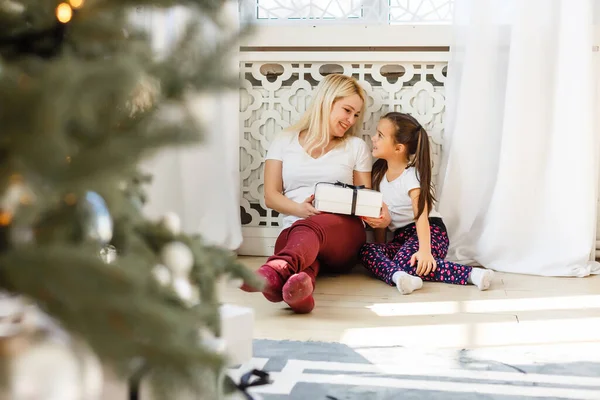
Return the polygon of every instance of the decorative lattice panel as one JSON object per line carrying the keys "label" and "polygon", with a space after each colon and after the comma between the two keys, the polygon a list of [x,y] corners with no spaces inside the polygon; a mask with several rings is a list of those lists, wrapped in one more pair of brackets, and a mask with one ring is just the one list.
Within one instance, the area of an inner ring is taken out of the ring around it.
{"label": "decorative lattice panel", "polygon": [[241,74],[240,127],[240,147],[242,223],[246,226],[265,227],[280,227],[280,216],[265,206],[263,192],[263,167],[265,154],[274,136],[299,118],[309,104],[313,90],[326,74],[334,72],[354,76],[366,90],[369,97],[362,132],[363,138],[371,145],[369,137],[374,131],[380,116],[391,110],[411,113],[426,128],[431,137],[435,174],[439,160],[443,133],[445,104],[444,89],[446,63],[440,62],[414,63],[409,62],[384,64],[358,63],[254,63],[245,62],[240,65]]}
{"label": "decorative lattice panel", "polygon": [[255,18],[260,20],[273,19],[288,19],[292,20],[311,19],[353,19],[362,18],[365,12],[370,11],[370,7],[363,6],[364,1],[358,0],[351,0],[342,2],[336,1],[314,1],[304,0],[298,1],[276,0],[255,0],[256,8]]}
{"label": "decorative lattice panel", "polygon": [[450,23],[453,18],[453,0],[421,0],[417,1],[411,0],[388,0],[389,4],[388,15],[388,21],[392,24],[421,23]]}
{"label": "decorative lattice panel", "polygon": [[312,23],[345,22],[399,24],[432,23],[448,23],[452,21],[453,0],[307,0],[243,0],[241,9],[244,17],[256,22],[265,23],[280,21],[294,23],[305,21]]}

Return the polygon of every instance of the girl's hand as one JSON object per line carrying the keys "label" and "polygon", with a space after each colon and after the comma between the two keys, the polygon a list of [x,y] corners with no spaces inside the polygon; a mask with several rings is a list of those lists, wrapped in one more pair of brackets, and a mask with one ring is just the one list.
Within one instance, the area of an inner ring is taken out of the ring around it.
{"label": "girl's hand", "polygon": [[302,218],[307,218],[314,215],[321,214],[312,204],[314,198],[314,194],[307,198],[301,203],[297,203],[297,209],[295,215]]}
{"label": "girl's hand", "polygon": [[410,265],[413,267],[418,260],[416,271],[417,275],[422,276],[427,275],[436,270],[437,266],[436,262],[430,251],[423,251],[419,250],[418,252],[413,254],[410,261]]}
{"label": "girl's hand", "polygon": [[387,205],[383,202],[380,217],[376,218],[368,217],[361,217],[363,221],[365,221],[371,228],[376,229],[380,229],[387,228],[391,222],[391,217]]}

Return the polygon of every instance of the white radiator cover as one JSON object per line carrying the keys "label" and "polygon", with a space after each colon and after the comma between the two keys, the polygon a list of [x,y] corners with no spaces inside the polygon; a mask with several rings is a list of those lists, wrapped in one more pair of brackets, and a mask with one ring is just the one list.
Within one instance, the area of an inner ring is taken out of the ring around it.
{"label": "white radiator cover", "polygon": [[[435,180],[437,176],[443,139],[445,102],[444,89],[447,53],[399,53],[385,61],[374,62],[362,60],[340,62],[323,60],[314,62],[264,61],[265,53],[244,54],[240,69],[240,138],[241,216],[243,227],[244,242],[237,252],[242,255],[267,256],[273,253],[274,243],[281,226],[281,217],[265,206],[263,195],[263,171],[265,154],[274,136],[300,118],[308,106],[313,89],[327,73],[338,72],[356,77],[365,89],[369,98],[363,126],[360,133],[370,147],[370,137],[380,117],[391,110],[409,113],[416,117],[430,135]],[[250,61],[254,55],[263,61]],[[336,54],[327,53],[334,61]],[[324,56],[316,53],[315,58]]]}

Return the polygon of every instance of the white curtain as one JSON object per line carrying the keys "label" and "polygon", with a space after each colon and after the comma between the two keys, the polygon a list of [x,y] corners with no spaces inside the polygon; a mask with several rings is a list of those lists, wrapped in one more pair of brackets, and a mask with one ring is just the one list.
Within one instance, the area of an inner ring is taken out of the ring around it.
{"label": "white curtain", "polygon": [[[145,209],[146,214],[150,217],[157,218],[169,211],[175,211],[181,218],[183,230],[188,233],[200,233],[207,242],[235,250],[241,245],[242,239],[240,216],[239,169],[239,92],[229,91],[215,95],[199,97],[192,97],[190,101],[198,116],[209,129],[201,145],[184,149],[165,150],[143,165],[143,169],[153,175],[153,182],[148,191],[149,201]],[[164,11],[153,10],[139,11],[135,18],[151,30],[155,52],[159,55],[164,52],[180,32],[184,22],[190,16],[184,7],[177,7]],[[239,28],[237,1],[229,1],[223,11],[223,19],[227,21],[231,32]],[[231,65],[222,66],[235,72],[239,69],[238,60],[234,58]],[[220,32],[212,32],[216,36]]]}
{"label": "white curtain", "polygon": [[598,175],[597,84],[593,48],[595,0],[455,0],[454,42],[448,71],[447,94],[447,114],[444,153],[438,189],[440,210],[448,225],[451,244],[449,259],[469,264],[478,264],[498,271],[549,276],[585,276],[599,271],[599,264],[592,261],[595,245]]}

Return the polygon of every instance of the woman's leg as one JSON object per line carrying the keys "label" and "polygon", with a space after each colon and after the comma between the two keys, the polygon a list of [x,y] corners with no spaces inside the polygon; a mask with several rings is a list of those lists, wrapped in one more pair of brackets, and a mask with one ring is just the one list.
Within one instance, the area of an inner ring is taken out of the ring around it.
{"label": "woman's leg", "polygon": [[319,270],[320,264],[319,260],[315,260],[313,265],[297,274],[292,275],[283,286],[282,291],[283,300],[287,303],[294,312],[303,314],[311,312],[315,304],[313,294],[317,275]]}
{"label": "woman's leg", "polygon": [[[329,214],[320,214],[319,216],[313,217],[319,224],[319,229],[323,238],[318,256],[321,266],[322,272],[335,273],[348,273],[358,262],[358,253],[361,247],[366,241],[366,232],[362,221],[357,217],[343,215]],[[318,222],[315,217],[321,217]]]}
{"label": "woman's leg", "polygon": [[[321,214],[297,221],[289,228],[281,232],[277,240],[275,252],[257,272],[267,280],[267,286],[263,292],[270,301],[283,299],[297,312],[309,312],[306,304],[313,302],[312,295],[314,288],[314,279],[318,274],[320,265],[327,265],[329,270],[337,272],[350,269],[354,264],[358,250],[366,239],[364,228],[361,221],[356,217],[333,214]],[[300,275],[289,282],[291,276]],[[283,287],[288,283],[288,291]],[[284,297],[282,291],[290,295]]]}
{"label": "woman's leg", "polygon": [[299,273],[312,266],[318,257],[324,269],[337,272],[347,271],[354,265],[358,251],[367,238],[361,221],[355,217],[333,214],[319,214],[303,220],[298,221],[280,235],[278,241],[282,246],[276,246],[275,254],[269,258],[267,262],[280,261],[280,265],[286,264],[285,268],[277,267],[284,279],[295,273]]}
{"label": "woman's leg", "polygon": [[288,279],[283,288],[283,299],[295,312],[302,313],[310,312],[314,307],[314,300],[313,296],[315,279],[321,269],[331,272],[347,272],[355,265],[359,248],[366,241],[366,234],[362,222],[356,217],[334,214],[320,214],[298,222],[298,231],[303,232],[302,237],[296,233],[292,239],[291,229],[286,247],[272,258],[285,259],[295,274]]}
{"label": "woman's leg", "polygon": [[[284,284],[292,273],[289,271],[289,267],[285,261],[276,259],[269,257],[266,263],[261,266],[256,272],[264,279],[265,285],[262,291],[263,294],[266,299],[272,302],[279,302],[283,301],[282,290]],[[280,232],[274,247],[274,253],[276,254],[286,246],[289,230],[291,228],[287,228]],[[259,291],[255,288],[245,284],[240,288],[247,292],[254,292]]]}

